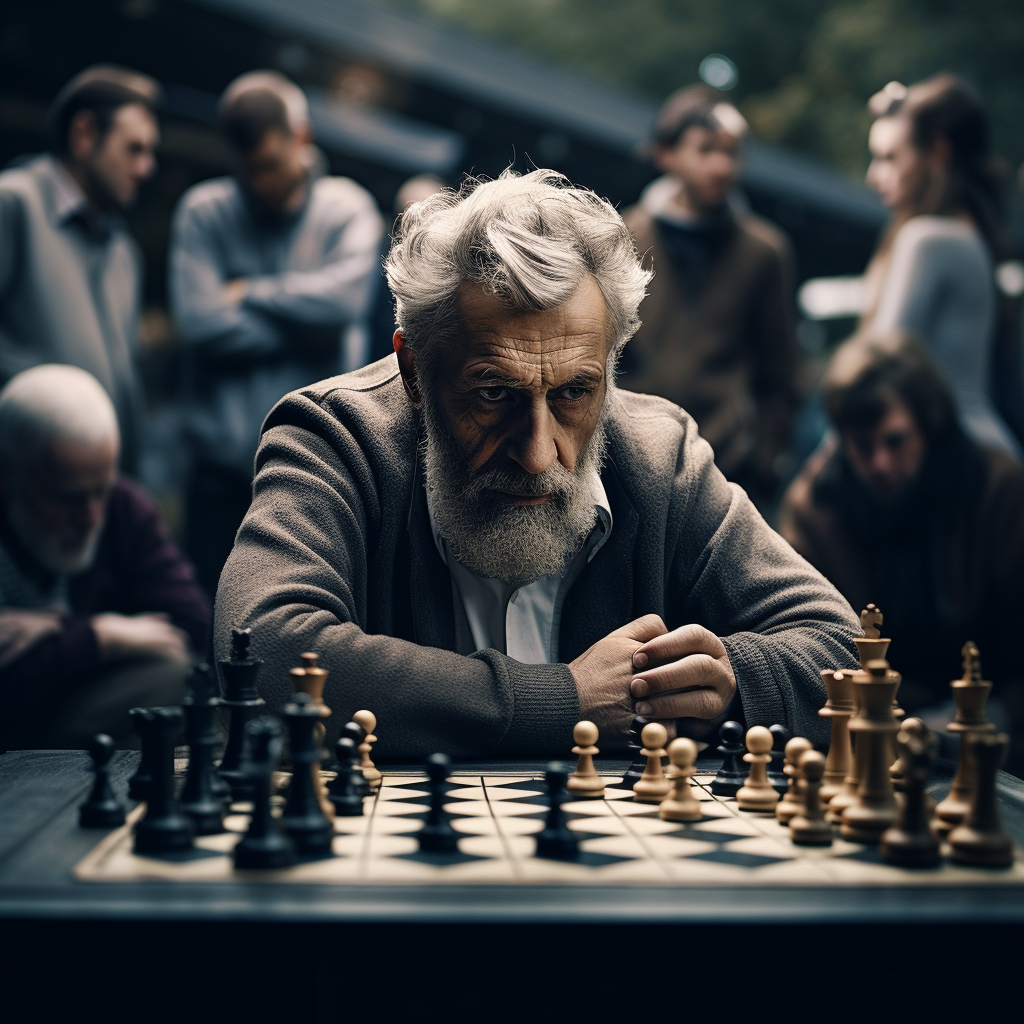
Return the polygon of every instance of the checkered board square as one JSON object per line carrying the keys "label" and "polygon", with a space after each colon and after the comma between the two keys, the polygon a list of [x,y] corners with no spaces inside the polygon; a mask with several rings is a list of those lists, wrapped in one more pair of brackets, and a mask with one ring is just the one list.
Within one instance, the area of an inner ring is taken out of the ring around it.
{"label": "checkered board square", "polygon": [[429,806],[427,783],[423,774],[387,773],[375,795],[367,798],[365,816],[336,819],[333,856],[274,871],[235,871],[230,852],[249,821],[245,805],[234,805],[221,835],[197,838],[193,852],[168,858],[138,856],[132,852],[132,829],[144,808],[133,810],[126,825],[105,837],[75,868],[75,877],[84,881],[173,880],[366,884],[524,884],[783,887],[787,886],[954,887],[1024,886],[1024,863],[1019,856],[1012,868],[995,870],[961,867],[945,862],[938,869],[912,870],[885,865],[876,849],[836,838],[831,848],[797,847],[773,816],[740,811],[733,800],[714,796],[708,788],[713,775],[696,775],[695,788],[703,809],[702,820],[686,824],[660,820],[657,806],[637,802],[630,791],[608,785],[603,798],[573,801],[565,806],[570,827],[580,835],[580,855],[575,861],[556,861],[535,857],[535,834],[543,828],[547,801],[543,780],[536,775],[451,775],[445,806],[460,837],[457,854],[420,854],[416,838]]}

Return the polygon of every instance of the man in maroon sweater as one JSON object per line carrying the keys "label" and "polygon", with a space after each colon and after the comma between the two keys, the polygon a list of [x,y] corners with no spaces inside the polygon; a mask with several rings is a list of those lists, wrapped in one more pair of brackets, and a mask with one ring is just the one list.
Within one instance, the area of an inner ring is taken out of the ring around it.
{"label": "man in maroon sweater", "polygon": [[0,705],[0,748],[81,747],[95,731],[109,731],[121,746],[132,741],[127,711],[132,707],[180,701],[189,660],[206,649],[210,607],[191,567],[171,543],[154,504],[134,483],[117,475],[119,436],[114,408],[100,384],[86,372],[70,366],[44,365],[18,374],[0,393]]}

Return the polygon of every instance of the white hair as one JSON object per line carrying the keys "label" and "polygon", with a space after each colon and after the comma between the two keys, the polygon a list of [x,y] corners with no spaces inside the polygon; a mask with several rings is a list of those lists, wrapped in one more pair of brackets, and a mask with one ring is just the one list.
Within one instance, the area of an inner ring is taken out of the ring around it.
{"label": "white hair", "polygon": [[256,91],[269,92],[278,98],[284,106],[289,129],[294,132],[310,123],[310,118],[308,102],[305,94],[301,88],[285,76],[275,71],[267,70],[259,70],[242,74],[230,83],[225,90],[219,102],[222,110],[227,107],[244,94]]}
{"label": "white hair", "polygon": [[0,390],[0,458],[9,465],[22,466],[37,458],[47,443],[55,438],[67,439],[87,445],[96,445],[113,438],[119,442],[120,437],[116,414],[110,398],[95,377],[74,365],[43,364],[19,373]]}
{"label": "white hair", "polygon": [[397,322],[411,351],[429,359],[432,344],[447,337],[461,321],[457,292],[464,282],[477,283],[511,309],[540,311],[553,308],[567,301],[587,276],[594,278],[606,303],[613,333],[609,365],[613,366],[622,348],[639,326],[637,312],[651,275],[642,267],[631,233],[611,204],[588,189],[577,187],[556,171],[540,169],[521,176],[509,169],[494,181],[467,180],[460,190],[446,189],[411,206],[401,218],[398,233],[386,263],[388,282],[396,301]]}

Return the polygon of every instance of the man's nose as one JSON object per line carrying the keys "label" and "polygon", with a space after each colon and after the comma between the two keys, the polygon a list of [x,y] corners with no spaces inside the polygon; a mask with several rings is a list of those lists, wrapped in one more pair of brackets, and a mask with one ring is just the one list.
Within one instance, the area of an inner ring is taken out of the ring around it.
{"label": "man's nose", "polygon": [[103,498],[96,497],[85,500],[80,507],[79,521],[82,527],[90,532],[99,527],[103,520],[105,511],[105,502]]}
{"label": "man's nose", "polygon": [[880,474],[887,474],[891,471],[893,462],[891,454],[885,445],[880,444],[875,447],[872,453],[871,463],[873,471]]}
{"label": "man's nose", "polygon": [[549,468],[558,456],[554,435],[555,422],[546,401],[538,401],[531,406],[518,432],[512,439],[509,446],[509,456],[530,474],[539,475]]}

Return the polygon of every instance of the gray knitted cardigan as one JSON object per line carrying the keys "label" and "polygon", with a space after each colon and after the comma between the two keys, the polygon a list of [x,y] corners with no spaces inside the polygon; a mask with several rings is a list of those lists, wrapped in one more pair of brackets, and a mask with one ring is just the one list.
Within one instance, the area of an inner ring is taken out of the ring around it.
{"label": "gray knitted cardigan", "polygon": [[316,651],[330,673],[325,693],[330,741],[355,709],[369,708],[378,716],[378,753],[385,758],[411,758],[442,750],[454,756],[565,756],[579,712],[577,691],[567,663],[612,630],[645,613],[659,613],[670,629],[696,621],[722,637],[737,678],[743,717],[748,725],[780,722],[815,741],[823,739],[821,669],[854,666],[858,621],[841,595],[764,522],[741,489],[725,481],[690,415],[664,400],[625,392],[615,395],[609,423],[609,452],[602,478],[615,520],[610,538],[567,592],[559,633],[561,664],[527,665],[491,649],[467,657],[456,653],[452,587],[431,535],[418,455],[419,415],[406,398],[393,357],[287,395],[267,417],[256,462],[254,500],[220,580],[216,605],[215,644],[218,658],[227,657],[231,626],[252,626],[254,652],[264,660],[259,689],[271,704],[280,705],[291,691],[288,672],[303,651]]}

